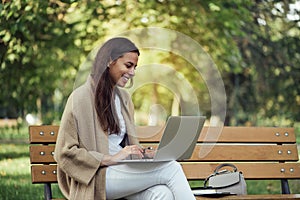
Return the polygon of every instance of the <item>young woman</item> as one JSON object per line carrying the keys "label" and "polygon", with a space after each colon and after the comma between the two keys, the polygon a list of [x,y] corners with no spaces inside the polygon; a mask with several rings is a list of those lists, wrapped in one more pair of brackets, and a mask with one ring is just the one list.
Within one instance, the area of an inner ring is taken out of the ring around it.
{"label": "young woman", "polygon": [[113,38],[104,43],[98,52],[90,75],[85,84],[73,91],[68,100],[62,117],[55,153],[55,158],[58,164],[58,180],[60,189],[66,198],[82,200],[103,199],[115,199],[119,198],[134,199],[195,199],[180,165],[176,161],[148,164],[144,163],[128,164],[117,164],[117,161],[130,157],[154,156],[154,151],[147,149],[146,154],[135,136],[134,115],[134,107],[129,94],[122,88],[134,77],[139,55],[139,50],[131,41],[125,38]]}

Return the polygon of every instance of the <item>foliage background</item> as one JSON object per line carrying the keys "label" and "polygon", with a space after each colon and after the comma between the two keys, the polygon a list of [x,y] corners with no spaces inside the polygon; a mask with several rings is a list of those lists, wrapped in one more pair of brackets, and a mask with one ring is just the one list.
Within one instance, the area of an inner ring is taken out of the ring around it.
{"label": "foliage background", "polygon": [[[252,125],[294,125],[300,118],[299,108],[300,102],[299,88],[297,84],[300,76],[299,63],[300,58],[299,49],[299,1],[252,1],[248,0],[220,1],[216,0],[202,1],[182,1],[160,0],[155,1],[133,0],[101,1],[51,0],[47,1],[29,0],[17,0],[11,1],[3,0],[0,6],[0,79],[1,83],[0,112],[0,118],[23,118],[29,113],[35,114],[46,124],[58,122],[60,118],[66,99],[72,90],[77,70],[90,51],[106,39],[126,30],[137,28],[154,26],[171,29],[187,35],[197,41],[213,59],[222,75],[227,95],[227,117],[226,124],[231,125],[247,124]],[[210,115],[208,92],[201,92],[205,86],[188,66],[187,62],[170,53],[158,56],[151,56],[147,52],[143,59],[146,60],[154,57],[162,63],[167,63],[178,71],[193,84],[199,95],[199,102],[205,102],[200,106],[206,116]],[[136,105],[149,105],[158,103],[169,109],[173,94],[168,94],[165,100],[158,95],[166,96],[167,91],[160,89],[154,85],[144,89],[144,93],[150,94],[146,97],[156,96],[156,98],[142,98],[136,95],[134,99]],[[137,110],[143,109],[137,106]]]}

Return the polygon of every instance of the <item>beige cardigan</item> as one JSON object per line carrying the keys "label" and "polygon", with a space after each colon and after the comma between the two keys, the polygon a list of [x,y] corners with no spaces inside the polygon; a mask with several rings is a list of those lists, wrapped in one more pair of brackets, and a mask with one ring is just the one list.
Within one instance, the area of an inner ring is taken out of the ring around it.
{"label": "beige cardigan", "polygon": [[[68,100],[62,117],[59,132],[55,149],[55,159],[58,164],[58,180],[59,186],[62,192],[67,199],[76,200],[95,200],[106,199],[105,194],[105,181],[106,167],[99,167],[104,155],[108,153],[108,142],[107,133],[103,131],[98,121],[96,111],[94,105],[94,87],[93,80],[90,76],[86,83],[82,86],[73,91]],[[134,115],[134,107],[130,96],[126,91],[119,89],[116,90],[120,97],[122,108],[122,112],[126,125],[128,137],[127,144],[138,144],[138,140],[135,136]]]}

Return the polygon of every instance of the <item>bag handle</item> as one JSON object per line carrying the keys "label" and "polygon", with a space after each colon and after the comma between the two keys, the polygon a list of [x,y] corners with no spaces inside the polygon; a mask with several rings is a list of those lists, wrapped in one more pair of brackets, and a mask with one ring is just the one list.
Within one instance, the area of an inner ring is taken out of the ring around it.
{"label": "bag handle", "polygon": [[224,164],[220,164],[219,167],[218,165],[214,171],[214,174],[218,174],[223,172],[221,171],[220,170],[220,169],[227,166],[232,167],[234,172],[237,172],[237,167],[235,165],[228,163],[222,163]]}

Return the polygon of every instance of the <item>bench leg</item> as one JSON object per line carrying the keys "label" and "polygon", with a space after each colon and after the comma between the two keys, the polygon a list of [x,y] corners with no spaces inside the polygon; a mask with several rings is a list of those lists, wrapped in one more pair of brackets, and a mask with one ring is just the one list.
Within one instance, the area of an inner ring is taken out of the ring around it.
{"label": "bench leg", "polygon": [[45,183],[44,186],[44,199],[47,200],[51,200],[52,198],[51,184],[49,183]]}
{"label": "bench leg", "polygon": [[282,194],[290,194],[290,190],[289,186],[288,181],[287,179],[281,179],[281,186]]}

